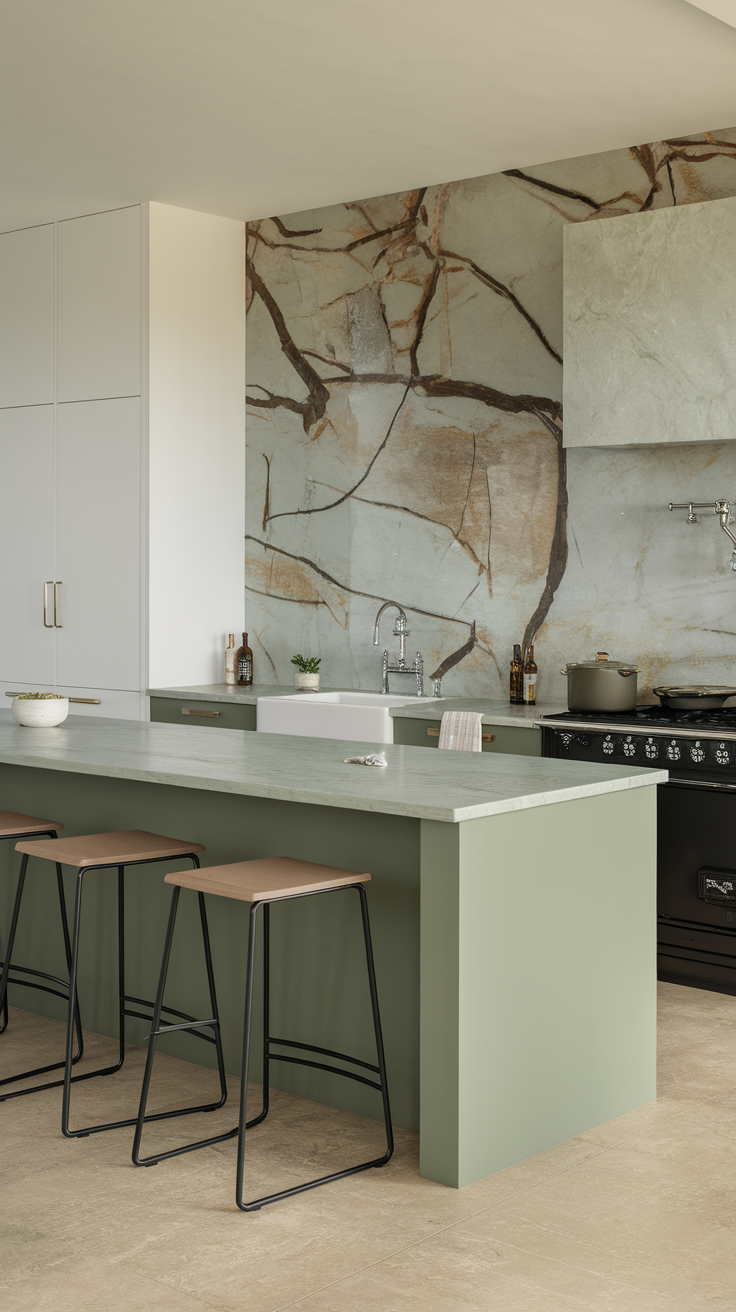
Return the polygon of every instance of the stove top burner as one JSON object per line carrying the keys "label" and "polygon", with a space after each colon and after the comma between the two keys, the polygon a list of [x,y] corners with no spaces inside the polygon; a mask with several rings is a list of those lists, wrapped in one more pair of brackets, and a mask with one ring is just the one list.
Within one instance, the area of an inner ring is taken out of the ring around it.
{"label": "stove top burner", "polygon": [[645,730],[649,726],[654,728],[693,729],[697,728],[719,730],[732,734],[736,733],[736,707],[708,711],[671,709],[656,705],[638,706],[635,711],[614,713],[610,712],[564,712],[543,718],[539,723],[546,720],[584,722],[593,726],[598,725],[623,729],[629,728]]}

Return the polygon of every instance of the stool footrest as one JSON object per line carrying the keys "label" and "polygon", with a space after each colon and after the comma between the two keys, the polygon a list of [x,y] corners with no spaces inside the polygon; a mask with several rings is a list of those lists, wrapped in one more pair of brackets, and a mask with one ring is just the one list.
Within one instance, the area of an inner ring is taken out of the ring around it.
{"label": "stool footrest", "polygon": [[[8,984],[12,984],[46,991],[67,1001],[69,996],[69,986],[67,981],[50,973],[12,963],[8,970],[14,972],[19,971],[25,974],[33,975],[38,979],[46,979],[58,985],[65,991],[61,993],[57,990],[31,980],[16,977],[9,973]],[[0,972],[4,966],[4,962],[0,961]]]}
{"label": "stool footrest", "polygon": [[282,1039],[269,1035],[266,1041],[270,1045],[271,1043],[301,1049],[348,1062],[354,1065],[358,1065],[377,1074],[381,1074],[378,1066],[337,1051],[328,1049],[318,1046],[297,1041]]}
{"label": "stool footrest", "polygon": [[[214,1036],[198,1032],[198,1027],[207,1026],[214,1026],[217,1022],[213,1020],[200,1021],[196,1018],[171,1007],[163,1005],[161,1010],[182,1018],[182,1024],[171,1024],[167,1023],[155,1034],[163,1034],[170,1030],[180,1030],[189,1032],[207,1042],[217,1044]],[[125,995],[122,1000],[124,1004],[130,1002],[149,1008],[153,1012],[155,1004],[151,1001]],[[125,1006],[122,1013],[128,1017],[138,1018],[151,1023],[152,1015],[129,1009]]]}
{"label": "stool footrest", "polygon": [[277,1054],[269,1053],[269,1060],[290,1063],[334,1073],[364,1084],[380,1092],[382,1091],[382,1085],[361,1075],[324,1063],[313,1061],[306,1058],[296,1057],[283,1054]]}
{"label": "stool footrest", "polygon": [[[182,1030],[193,1031],[199,1027],[212,1026],[218,1026],[219,1022],[215,1017],[208,1020],[204,1020],[178,1023],[178,1024],[165,1023],[157,1030],[152,1029],[151,1033],[159,1035],[169,1032]],[[211,1037],[209,1036],[199,1036],[202,1037]]]}

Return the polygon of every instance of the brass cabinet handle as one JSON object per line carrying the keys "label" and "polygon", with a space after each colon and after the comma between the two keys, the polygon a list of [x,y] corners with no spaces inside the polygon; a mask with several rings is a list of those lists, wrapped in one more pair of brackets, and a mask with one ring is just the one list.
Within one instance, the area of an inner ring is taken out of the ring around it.
{"label": "brass cabinet handle", "polygon": [[58,601],[57,588],[61,585],[61,581],[55,581],[53,586],[54,586],[53,620],[53,627],[58,628],[64,627],[57,621],[57,611]]}
{"label": "brass cabinet handle", "polygon": [[[69,703],[93,704],[97,705],[101,704],[101,699],[84,698],[74,697],[68,697]],[[7,691],[6,690],[5,695],[12,698],[23,695],[17,692]]]}
{"label": "brass cabinet handle", "polygon": [[44,586],[43,613],[43,626],[49,629],[54,628],[54,623],[50,624],[47,622],[48,602],[48,593],[47,591],[49,586],[53,586],[53,581],[45,581]]}
{"label": "brass cabinet handle", "polygon": [[[439,737],[440,733],[440,727],[430,726],[427,729],[427,736]],[[495,735],[484,733],[481,736],[483,742],[491,742],[495,741]]]}
{"label": "brass cabinet handle", "polygon": [[218,711],[210,711],[185,708],[181,708],[182,715],[191,716],[196,716],[204,718],[219,718],[222,713]]}

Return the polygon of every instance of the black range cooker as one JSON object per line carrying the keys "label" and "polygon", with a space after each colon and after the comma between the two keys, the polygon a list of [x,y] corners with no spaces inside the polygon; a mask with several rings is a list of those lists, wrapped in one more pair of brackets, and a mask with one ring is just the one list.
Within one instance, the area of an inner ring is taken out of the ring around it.
{"label": "black range cooker", "polygon": [[736,708],[709,711],[671,710],[654,704],[623,713],[563,713],[541,719],[543,756],[667,768],[670,782],[658,787],[658,968],[659,978],[736,995]]}

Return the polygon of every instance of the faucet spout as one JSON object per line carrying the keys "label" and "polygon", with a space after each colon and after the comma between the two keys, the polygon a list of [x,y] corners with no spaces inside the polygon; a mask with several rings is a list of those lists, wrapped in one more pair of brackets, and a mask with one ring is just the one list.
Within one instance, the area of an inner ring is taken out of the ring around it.
{"label": "faucet spout", "polygon": [[374,623],[373,638],[373,645],[379,645],[379,633],[380,621],[383,614],[388,608],[395,608],[398,612],[398,618],[394,630],[395,635],[403,629],[405,635],[408,633],[407,624],[408,623],[406,613],[400,605],[389,601],[383,604],[378,612]]}
{"label": "faucet spout", "polygon": [[398,612],[392,632],[399,640],[399,652],[397,664],[390,664],[388,649],[384,650],[382,660],[382,669],[381,690],[384,695],[389,693],[388,679],[389,673],[415,676],[418,697],[424,696],[423,685],[423,659],[421,653],[417,652],[413,665],[408,665],[406,661],[406,639],[410,633],[406,613],[398,603],[386,602],[380,607],[375,620],[373,634],[373,644],[378,646],[379,640],[380,620],[386,609],[393,608]]}

